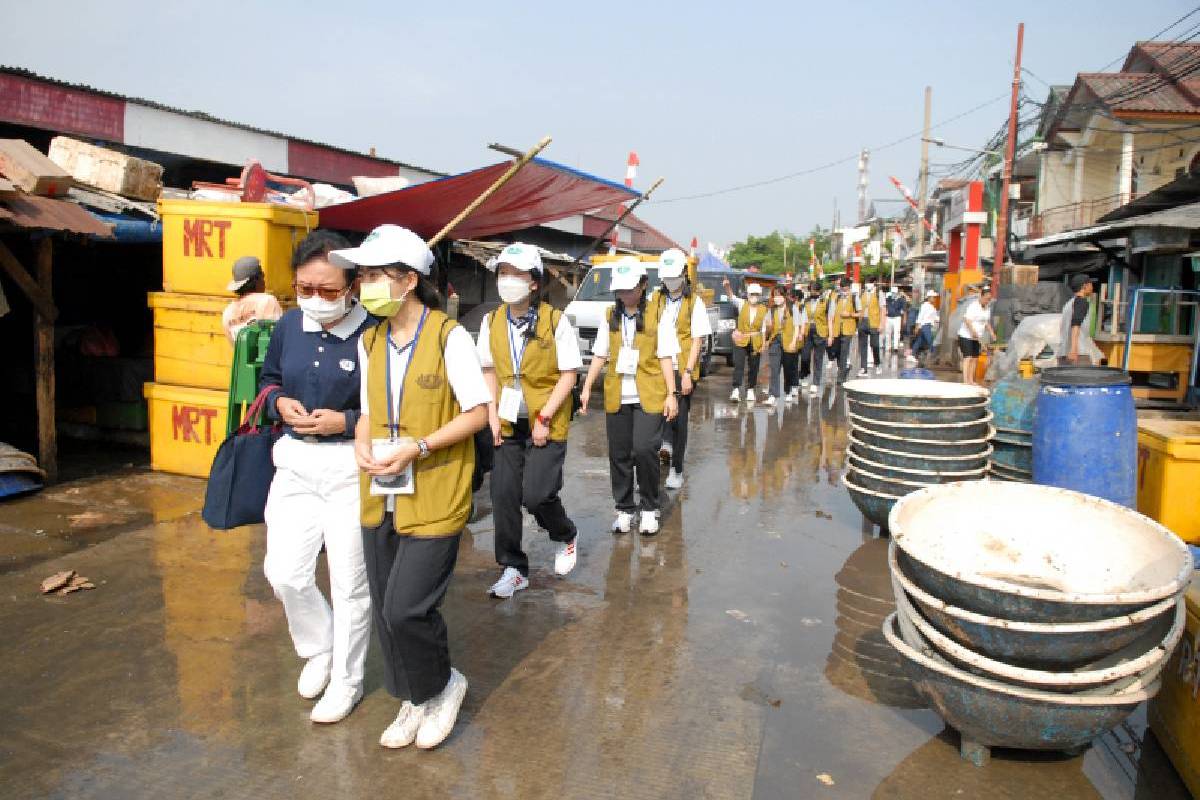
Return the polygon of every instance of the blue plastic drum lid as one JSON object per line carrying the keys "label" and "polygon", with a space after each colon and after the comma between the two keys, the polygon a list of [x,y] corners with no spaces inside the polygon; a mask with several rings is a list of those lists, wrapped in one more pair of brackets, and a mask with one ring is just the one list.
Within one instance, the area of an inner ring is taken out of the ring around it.
{"label": "blue plastic drum lid", "polygon": [[990,406],[994,416],[993,424],[1000,432],[1017,432],[1032,433],[1040,384],[1038,380],[1013,374],[1000,379],[996,382],[991,391]]}
{"label": "blue plastic drum lid", "polygon": [[932,371],[921,368],[908,368],[899,372],[898,377],[902,379],[921,379],[932,380],[936,377]]}
{"label": "blue plastic drum lid", "polygon": [[1136,509],[1137,423],[1129,376],[1121,370],[1099,367],[1061,367],[1045,370],[1041,377],[1042,387],[1037,398],[1033,440],[1033,483],[1071,489],[1106,499]]}

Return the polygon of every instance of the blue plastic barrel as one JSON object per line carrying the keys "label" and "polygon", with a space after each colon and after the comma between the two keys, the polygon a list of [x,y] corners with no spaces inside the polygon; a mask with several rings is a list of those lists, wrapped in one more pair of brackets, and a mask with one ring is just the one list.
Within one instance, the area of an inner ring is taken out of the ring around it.
{"label": "blue plastic barrel", "polygon": [[931,380],[935,379],[934,373],[930,370],[918,367],[905,369],[899,372],[898,377],[902,379],[922,379]]}
{"label": "blue plastic barrel", "polygon": [[1033,430],[1033,483],[1070,489],[1107,499],[1130,508],[1136,508],[1137,438],[1136,413],[1128,374],[1118,369],[1086,366],[1053,368],[1042,371]]}

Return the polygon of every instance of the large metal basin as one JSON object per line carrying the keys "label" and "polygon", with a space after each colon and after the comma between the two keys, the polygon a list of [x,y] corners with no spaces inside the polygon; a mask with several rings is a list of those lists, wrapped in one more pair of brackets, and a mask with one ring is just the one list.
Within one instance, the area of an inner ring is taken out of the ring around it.
{"label": "large metal basin", "polygon": [[868,489],[857,484],[848,473],[842,475],[842,482],[849,492],[853,502],[866,519],[886,530],[889,512],[900,496]]}
{"label": "large metal basin", "polygon": [[1038,750],[1074,750],[1084,747],[1097,737],[1120,724],[1143,702],[1157,694],[1159,682],[1119,692],[1061,694],[1019,687],[977,676],[950,664],[927,648],[914,648],[901,638],[895,613],[884,622],[883,632],[887,640],[902,656],[906,671],[921,694],[948,724],[959,731],[964,739],[986,746]]}
{"label": "large metal basin", "polygon": [[979,419],[967,422],[921,423],[887,422],[865,418],[852,412],[849,413],[852,427],[907,438],[925,441],[953,441],[976,440],[987,437],[991,432],[991,411]]}
{"label": "large metal basin", "polygon": [[1148,684],[1158,677],[1182,635],[1186,619],[1185,606],[1181,600],[1176,602],[1176,613],[1159,618],[1151,629],[1128,645],[1113,653],[1070,669],[1059,666],[1047,670],[1014,665],[973,651],[942,633],[916,610],[905,592],[898,588],[896,592],[896,603],[902,632],[906,640],[913,644],[904,626],[910,623],[939,654],[957,666],[988,678],[1037,689],[1060,692],[1076,692],[1112,685],[1126,688],[1136,683]]}
{"label": "large metal basin", "polygon": [[946,483],[969,480],[981,480],[986,476],[988,469],[986,465],[970,470],[947,471],[933,470],[913,470],[890,466],[870,460],[851,451],[847,453],[847,461],[853,469],[872,474],[884,479],[910,482],[918,484]]}
{"label": "large metal basin", "polygon": [[993,455],[992,447],[985,443],[984,448],[977,453],[969,455],[917,455],[873,446],[865,443],[854,433],[849,433],[849,452],[875,462],[901,469],[941,472],[972,471],[988,465]]}
{"label": "large metal basin", "polygon": [[994,455],[991,465],[992,474],[1005,479],[1026,482],[1032,482],[1032,471],[1018,467],[1014,467],[1002,462]]}
{"label": "large metal basin", "polygon": [[1132,613],[1180,593],[1191,578],[1193,563],[1186,545],[1161,524],[1123,506],[1066,489],[1028,484],[992,481],[955,483],[928,487],[903,499],[891,510],[889,527],[902,554],[901,566],[923,589],[940,599],[967,610],[1007,620],[1057,622],[1100,620]]}
{"label": "large metal basin", "polygon": [[1019,470],[1032,478],[1032,446],[1028,444],[1024,445],[1014,444],[997,438],[992,441],[994,452],[992,459],[994,463],[999,464],[1012,470]]}
{"label": "large metal basin", "polygon": [[929,486],[929,482],[911,481],[882,476],[869,471],[850,462],[848,472],[858,486],[892,496],[901,497]]}
{"label": "large metal basin", "polygon": [[972,405],[980,401],[986,402],[989,396],[987,388],[933,380],[877,378],[848,380],[843,386],[848,399],[859,402],[910,408],[926,407],[930,408]]}
{"label": "large metal basin", "polygon": [[1164,620],[1169,620],[1178,600],[1173,596],[1132,614],[1082,622],[1023,622],[989,616],[958,607],[927,592],[914,581],[909,566],[893,540],[889,553],[889,562],[898,597],[903,592],[931,624],[948,637],[979,654],[1018,666],[1041,668],[1053,665],[1079,666],[1104,658],[1128,646],[1153,630]]}
{"label": "large metal basin", "polygon": [[852,428],[851,435],[859,441],[870,446],[895,452],[909,454],[917,456],[924,455],[943,457],[976,455],[986,450],[993,430],[989,429],[986,435],[977,439],[966,441],[925,440],[871,430],[856,426]]}
{"label": "large metal basin", "polygon": [[919,424],[937,424],[949,422],[967,422],[980,420],[990,413],[987,400],[980,400],[974,403],[956,406],[922,407],[876,404],[848,399],[848,411],[867,419],[880,421]]}

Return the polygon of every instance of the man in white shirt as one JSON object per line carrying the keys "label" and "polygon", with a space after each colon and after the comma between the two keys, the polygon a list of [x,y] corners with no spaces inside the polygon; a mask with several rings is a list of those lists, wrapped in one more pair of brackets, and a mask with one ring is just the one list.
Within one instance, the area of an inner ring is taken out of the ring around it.
{"label": "man in white shirt", "polygon": [[940,322],[940,317],[937,307],[931,302],[939,297],[938,291],[929,290],[924,301],[920,307],[916,322],[917,332],[913,347],[913,354],[917,359],[919,364],[924,367],[926,354],[932,350],[936,329]]}
{"label": "man in white shirt", "polygon": [[992,296],[991,288],[985,288],[977,299],[972,300],[966,308],[958,334],[958,344],[962,357],[962,370],[963,384],[976,385],[975,375],[983,343],[983,337],[986,333],[992,340],[996,337],[990,321]]}

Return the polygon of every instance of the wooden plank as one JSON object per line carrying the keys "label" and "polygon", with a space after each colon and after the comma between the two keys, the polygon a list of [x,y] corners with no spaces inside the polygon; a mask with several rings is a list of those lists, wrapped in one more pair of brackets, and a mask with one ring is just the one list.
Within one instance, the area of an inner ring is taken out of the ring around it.
{"label": "wooden plank", "polygon": [[65,170],[76,182],[118,195],[145,201],[156,201],[162,188],[163,167],[156,163],[109,149],[100,147],[65,136],[56,136],[50,142],[49,159]]}
{"label": "wooden plank", "polygon": [[0,241],[0,266],[19,286],[40,314],[46,317],[52,322],[57,319],[57,310],[50,295],[44,293],[30,274],[20,263],[4,243]]}
{"label": "wooden plank", "polygon": [[0,139],[0,172],[19,188],[30,194],[49,196],[65,196],[73,183],[69,174],[27,142],[17,139]]}
{"label": "wooden plank", "polygon": [[[39,465],[45,472],[49,483],[56,482],[58,473],[57,452],[55,393],[54,319],[37,312],[34,317],[36,398],[38,423]],[[52,297],[53,239],[45,237],[38,243],[37,262],[37,280],[39,287],[47,297]]]}

